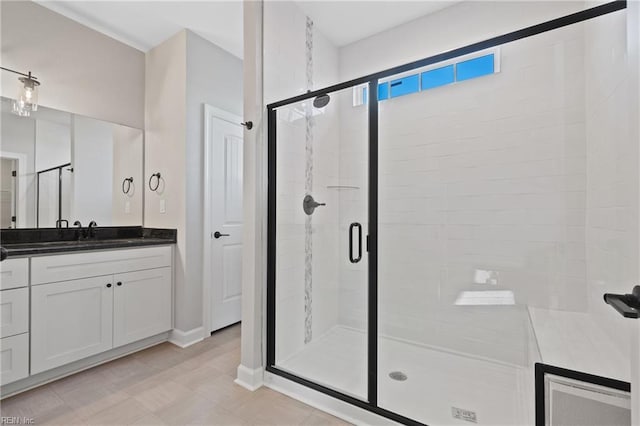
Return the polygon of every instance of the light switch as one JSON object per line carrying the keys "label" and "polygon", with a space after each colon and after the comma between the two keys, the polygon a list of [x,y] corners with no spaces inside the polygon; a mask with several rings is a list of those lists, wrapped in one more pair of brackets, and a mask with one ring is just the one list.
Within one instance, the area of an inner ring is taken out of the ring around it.
{"label": "light switch", "polygon": [[159,203],[159,209],[160,213],[166,213],[166,203],[165,199],[161,199]]}
{"label": "light switch", "polygon": [[126,214],[132,213],[131,212],[131,205],[130,201],[127,200],[125,203],[125,209],[124,209]]}

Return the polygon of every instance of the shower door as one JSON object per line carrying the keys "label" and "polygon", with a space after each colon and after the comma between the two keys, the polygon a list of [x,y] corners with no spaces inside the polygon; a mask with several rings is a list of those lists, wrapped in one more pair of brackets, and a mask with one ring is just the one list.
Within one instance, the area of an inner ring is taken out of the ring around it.
{"label": "shower door", "polygon": [[369,148],[368,105],[362,101],[367,92],[367,85],[322,94],[318,96],[305,95],[269,106],[269,226],[270,240],[269,281],[270,315],[268,365],[284,374],[363,401],[368,399],[368,322],[369,254],[367,248],[369,233]]}

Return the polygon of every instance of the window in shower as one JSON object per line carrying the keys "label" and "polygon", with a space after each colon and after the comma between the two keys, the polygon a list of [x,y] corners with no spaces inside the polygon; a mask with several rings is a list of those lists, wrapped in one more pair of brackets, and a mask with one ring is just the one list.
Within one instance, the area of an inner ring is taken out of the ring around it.
{"label": "window in shower", "polygon": [[442,86],[453,83],[455,80],[455,72],[454,65],[450,65],[438,68],[433,70],[424,72],[421,75],[421,86],[422,90],[432,89],[433,88]]}
{"label": "window in shower", "polygon": [[495,73],[494,60],[494,55],[492,54],[468,60],[458,63],[455,67],[456,81],[463,81]]}
{"label": "window in shower", "polygon": [[389,82],[390,90],[390,97],[393,98],[407,95],[418,92],[420,90],[419,81],[419,74],[415,74],[409,76],[394,80]]}
{"label": "window in shower", "polygon": [[[412,73],[393,79],[386,78],[378,82],[378,102],[423,91],[496,73],[500,71],[500,48],[493,48],[492,53],[472,54],[467,55],[424,68],[422,72]],[[353,106],[367,105],[368,101],[368,87],[364,86],[353,87]]]}

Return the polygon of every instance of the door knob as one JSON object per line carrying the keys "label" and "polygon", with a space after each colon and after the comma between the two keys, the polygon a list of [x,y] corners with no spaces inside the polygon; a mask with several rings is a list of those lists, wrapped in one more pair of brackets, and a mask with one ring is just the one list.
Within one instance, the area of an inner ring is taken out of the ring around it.
{"label": "door knob", "polygon": [[214,237],[214,238],[218,239],[218,238],[226,236],[230,236],[230,234],[223,234],[218,231],[215,231],[213,235]]}

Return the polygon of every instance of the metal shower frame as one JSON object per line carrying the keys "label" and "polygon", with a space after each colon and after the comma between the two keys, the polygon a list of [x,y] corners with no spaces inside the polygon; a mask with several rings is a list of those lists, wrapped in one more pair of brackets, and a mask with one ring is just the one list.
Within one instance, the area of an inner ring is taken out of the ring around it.
{"label": "metal shower frame", "polygon": [[[266,331],[267,345],[266,371],[400,423],[410,425],[423,425],[417,421],[380,407],[377,402],[378,370],[378,278],[377,274],[378,262],[378,101],[378,80],[384,78],[526,38],[571,25],[625,9],[627,5],[626,0],[618,0],[508,33],[406,64],[292,97],[267,105],[268,145],[268,208],[267,231],[267,323]],[[283,370],[276,366],[275,352],[276,338],[276,231],[276,183],[277,109],[298,102],[365,84],[372,95],[368,96],[369,164],[369,186],[368,285],[368,317],[367,400],[362,400]]]}

